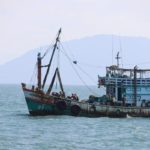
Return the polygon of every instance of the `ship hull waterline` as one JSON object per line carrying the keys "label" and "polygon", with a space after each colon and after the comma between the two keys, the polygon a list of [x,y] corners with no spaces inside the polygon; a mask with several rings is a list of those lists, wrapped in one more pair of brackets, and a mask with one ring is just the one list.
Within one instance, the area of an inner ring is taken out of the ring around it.
{"label": "ship hull waterline", "polygon": [[[40,93],[31,90],[25,89],[24,88],[24,92],[27,105],[30,115],[35,115],[33,116],[42,115],[64,115],[75,116],[94,117],[105,117],[120,118],[124,118],[128,115],[132,117],[150,117],[150,108],[148,107],[135,107],[127,106],[129,107],[121,106],[104,105],[100,104],[94,104],[86,102],[80,102],[74,101],[70,99],[62,99],[57,97],[49,96],[42,94],[38,94]],[[56,103],[56,101],[63,101],[66,103],[66,107],[64,108],[59,107]],[[73,110],[73,106],[74,108],[76,105],[76,109]]]}

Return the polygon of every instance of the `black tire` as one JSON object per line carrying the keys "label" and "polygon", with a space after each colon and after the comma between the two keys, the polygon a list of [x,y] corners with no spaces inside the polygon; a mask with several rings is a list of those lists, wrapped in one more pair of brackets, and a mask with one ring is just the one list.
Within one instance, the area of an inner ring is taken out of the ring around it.
{"label": "black tire", "polygon": [[67,105],[65,101],[60,101],[56,102],[56,107],[61,111],[65,110],[67,107]]}
{"label": "black tire", "polygon": [[78,105],[75,105],[71,106],[71,114],[74,116],[76,116],[80,113],[81,109]]}

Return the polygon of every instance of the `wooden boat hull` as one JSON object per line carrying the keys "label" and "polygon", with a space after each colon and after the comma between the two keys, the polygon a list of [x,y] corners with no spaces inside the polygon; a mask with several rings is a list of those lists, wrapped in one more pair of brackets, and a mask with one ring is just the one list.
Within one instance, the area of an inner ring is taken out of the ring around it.
{"label": "wooden boat hull", "polygon": [[78,116],[81,111],[80,107],[79,106],[78,102],[73,101],[70,99],[66,99],[58,97],[47,95],[38,91],[31,90],[29,89],[23,88],[23,93],[24,91],[25,98],[30,115],[65,115]]}
{"label": "wooden boat hull", "polygon": [[[35,91],[23,88],[23,93],[24,91],[25,98],[29,112],[32,115],[59,115],[64,114],[64,110],[66,110],[67,109],[67,105],[66,105],[61,101],[60,97],[59,99],[52,96],[49,96],[39,92],[40,91]],[[58,101],[62,103],[62,105],[64,104],[64,106],[60,107],[56,102]]]}
{"label": "wooden boat hull", "polygon": [[52,115],[54,114],[54,109],[55,109],[53,105],[48,104],[44,104],[29,98],[26,98],[26,102],[28,107],[29,113],[32,115],[49,115],[47,114]]}
{"label": "wooden boat hull", "polygon": [[[118,114],[112,113],[109,114],[107,111],[105,111],[106,106],[100,107],[96,106],[95,105],[96,109],[94,109],[93,104],[85,103],[81,102],[77,102],[69,99],[59,99],[55,97],[45,95],[36,91],[33,91],[25,88],[23,89],[27,105],[30,115],[68,115],[75,116],[94,117],[103,117],[107,116],[114,117],[125,117],[125,115]],[[66,107],[62,108],[57,105],[57,101],[63,101],[66,103]]]}

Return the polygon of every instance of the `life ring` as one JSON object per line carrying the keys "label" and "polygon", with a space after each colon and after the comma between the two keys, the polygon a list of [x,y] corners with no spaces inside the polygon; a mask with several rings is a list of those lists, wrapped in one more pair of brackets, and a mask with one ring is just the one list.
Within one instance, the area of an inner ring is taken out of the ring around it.
{"label": "life ring", "polygon": [[75,105],[71,106],[71,114],[74,116],[76,116],[80,113],[81,109],[78,105]]}
{"label": "life ring", "polygon": [[57,101],[56,103],[56,107],[60,110],[62,111],[66,109],[67,107],[67,105],[65,101]]}

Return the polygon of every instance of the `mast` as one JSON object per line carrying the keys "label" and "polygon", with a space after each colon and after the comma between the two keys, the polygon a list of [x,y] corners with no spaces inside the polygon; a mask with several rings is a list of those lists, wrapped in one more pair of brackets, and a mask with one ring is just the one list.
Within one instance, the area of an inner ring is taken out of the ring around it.
{"label": "mast", "polygon": [[61,27],[58,32],[58,34],[56,38],[56,42],[55,42],[53,50],[52,55],[50,59],[48,66],[47,64],[47,70],[43,81],[42,90],[44,88],[47,78],[51,65],[54,55],[55,51],[57,47],[57,45],[59,41],[59,37],[61,32]]}
{"label": "mast", "polygon": [[63,87],[63,86],[60,75],[59,68],[57,67],[56,69],[53,77],[50,85],[47,91],[47,94],[50,94],[53,87],[56,76],[57,75],[59,82],[60,88],[64,96],[65,94]]}
{"label": "mast", "polygon": [[37,80],[37,85],[40,90],[41,88],[41,62],[42,64],[41,59],[41,53],[38,53],[37,58],[37,67],[38,71]]}
{"label": "mast", "polygon": [[116,57],[117,61],[117,65],[119,69],[119,59],[121,59],[121,57],[119,57],[119,52],[118,52]]}

